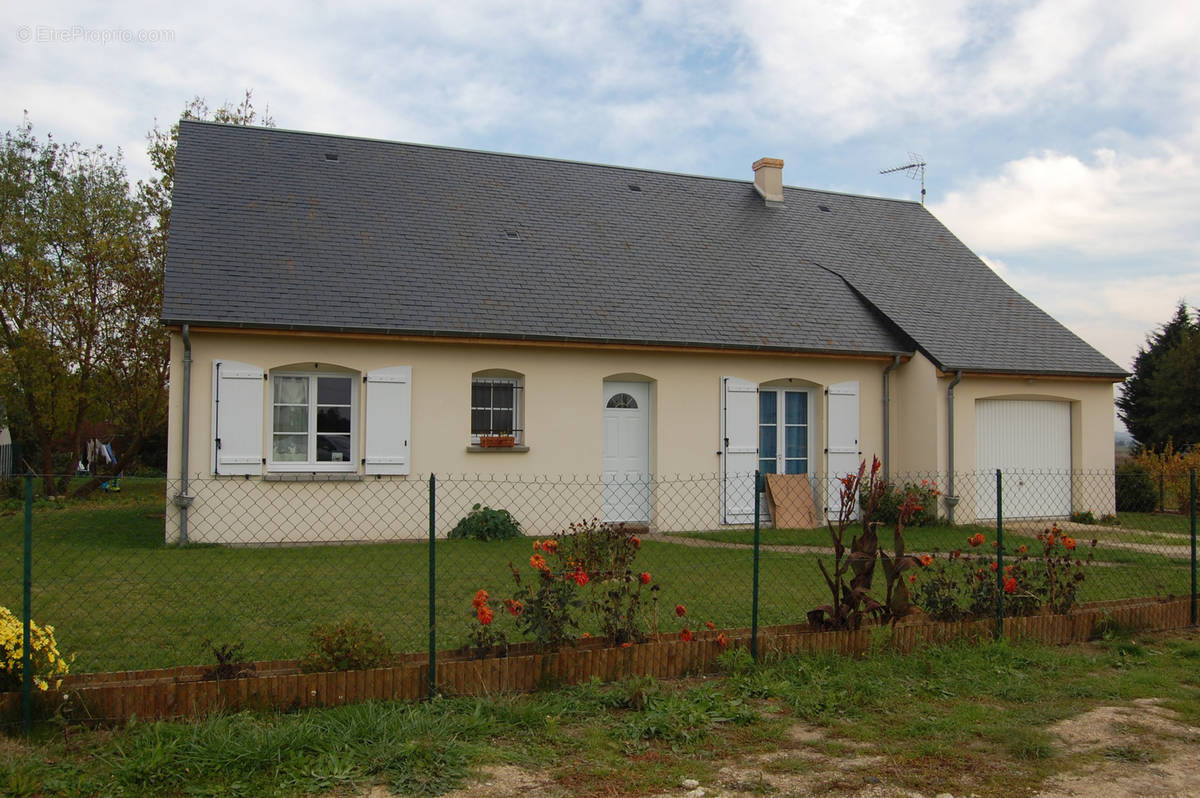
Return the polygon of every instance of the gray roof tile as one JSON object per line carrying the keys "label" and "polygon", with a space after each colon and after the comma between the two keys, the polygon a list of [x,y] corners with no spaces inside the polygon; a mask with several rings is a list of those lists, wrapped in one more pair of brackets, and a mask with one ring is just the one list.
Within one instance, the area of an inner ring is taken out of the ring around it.
{"label": "gray roof tile", "polygon": [[682,345],[845,353],[898,354],[921,348],[942,368],[1015,372],[1120,375],[1120,369],[1006,285],[919,204],[786,187],[784,208],[766,208],[749,182],[297,132],[184,121],[180,129],[163,310],[164,322],[173,323]]}

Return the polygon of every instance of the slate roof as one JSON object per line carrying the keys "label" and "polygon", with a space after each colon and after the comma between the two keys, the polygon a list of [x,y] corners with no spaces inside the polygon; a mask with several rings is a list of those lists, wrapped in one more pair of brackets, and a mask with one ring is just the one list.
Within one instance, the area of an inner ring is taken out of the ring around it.
{"label": "slate roof", "polygon": [[784,208],[767,208],[750,182],[300,132],[183,121],[180,126],[163,307],[164,323],[250,327],[890,355],[922,350],[942,369],[1121,376],[1123,371],[1010,288],[919,204],[787,187]]}

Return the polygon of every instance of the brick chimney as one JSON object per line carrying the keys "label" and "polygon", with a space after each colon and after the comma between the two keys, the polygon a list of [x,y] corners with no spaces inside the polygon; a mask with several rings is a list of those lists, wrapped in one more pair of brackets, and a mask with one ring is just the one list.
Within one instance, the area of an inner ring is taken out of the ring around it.
{"label": "brick chimney", "polygon": [[782,169],[785,162],[781,159],[764,157],[754,162],[752,166],[755,174],[754,181],[755,189],[763,198],[767,207],[777,207],[783,205]]}

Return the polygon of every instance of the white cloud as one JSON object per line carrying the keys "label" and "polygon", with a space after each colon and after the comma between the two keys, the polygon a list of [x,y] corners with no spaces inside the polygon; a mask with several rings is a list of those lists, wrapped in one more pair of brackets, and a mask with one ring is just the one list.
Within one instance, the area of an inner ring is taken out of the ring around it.
{"label": "white cloud", "polygon": [[1099,257],[1127,257],[1169,254],[1200,259],[1200,134],[1179,142],[1156,142],[1142,146],[1143,154],[1102,149],[1082,158],[1073,154],[1045,152],[1006,163],[998,174],[990,175],[949,194],[930,208],[971,247],[999,254],[1057,248]]}

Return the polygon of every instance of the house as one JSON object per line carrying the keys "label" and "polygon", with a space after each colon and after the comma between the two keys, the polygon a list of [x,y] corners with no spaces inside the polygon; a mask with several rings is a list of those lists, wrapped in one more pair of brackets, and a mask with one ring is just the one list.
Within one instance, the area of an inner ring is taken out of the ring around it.
{"label": "house", "polygon": [[[809,475],[822,503],[829,480],[877,454],[893,478],[911,474],[958,476],[942,509],[962,520],[995,516],[994,470],[1055,472],[1024,497],[1006,490],[1004,505],[1029,516],[1065,516],[1084,501],[1069,471],[1113,468],[1112,398],[1125,372],[1008,286],[919,203],[783,186],[783,161],[763,157],[741,181],[185,119],[180,128],[162,319],[171,335],[169,473],[182,476],[168,503],[168,537],[231,543],[353,539],[362,535],[348,519],[379,491],[408,491],[383,535],[425,535],[424,477],[429,474],[484,474],[493,489],[506,482],[591,474],[591,487],[538,512],[546,531],[590,515],[660,528],[710,528],[753,521],[753,471]],[[711,476],[683,502],[667,507],[655,484],[671,474]],[[284,507],[312,510],[304,524],[277,521]]]}

